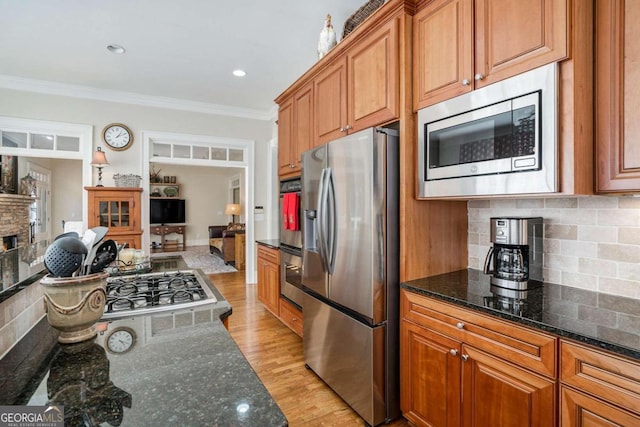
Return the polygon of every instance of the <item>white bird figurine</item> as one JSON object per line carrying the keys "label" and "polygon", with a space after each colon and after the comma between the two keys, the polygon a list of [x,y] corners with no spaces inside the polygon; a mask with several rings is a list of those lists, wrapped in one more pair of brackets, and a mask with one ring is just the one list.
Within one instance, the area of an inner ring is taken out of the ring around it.
{"label": "white bird figurine", "polygon": [[319,59],[326,55],[337,43],[336,39],[336,35],[331,23],[331,15],[328,14],[325,20],[325,24],[320,34],[318,44],[318,57]]}

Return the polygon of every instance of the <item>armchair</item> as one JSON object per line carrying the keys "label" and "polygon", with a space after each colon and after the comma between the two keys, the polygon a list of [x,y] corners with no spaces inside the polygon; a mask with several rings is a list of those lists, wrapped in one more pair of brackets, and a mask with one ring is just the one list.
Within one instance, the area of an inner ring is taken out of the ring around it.
{"label": "armchair", "polygon": [[235,263],[235,237],[236,233],[242,234],[245,233],[244,224],[233,224],[231,223],[227,226],[209,226],[209,239],[210,253],[216,253],[221,256],[226,264]]}

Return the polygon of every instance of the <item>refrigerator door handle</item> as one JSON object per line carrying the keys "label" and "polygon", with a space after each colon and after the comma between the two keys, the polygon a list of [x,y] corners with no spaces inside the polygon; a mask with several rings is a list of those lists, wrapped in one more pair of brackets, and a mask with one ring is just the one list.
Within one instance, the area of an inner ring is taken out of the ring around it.
{"label": "refrigerator door handle", "polygon": [[326,169],[323,167],[320,177],[318,187],[317,213],[317,217],[315,222],[318,247],[318,251],[322,262],[323,271],[327,272],[326,265],[326,246],[324,237],[325,229],[324,231],[325,225],[326,207],[324,202],[325,180]]}
{"label": "refrigerator door handle", "polygon": [[337,238],[337,226],[336,222],[337,214],[336,215],[337,210],[335,192],[334,175],[331,168],[328,168],[328,173],[326,190],[327,194],[326,200],[327,200],[328,227],[327,246],[328,248],[327,261],[328,272],[333,275],[335,265]]}

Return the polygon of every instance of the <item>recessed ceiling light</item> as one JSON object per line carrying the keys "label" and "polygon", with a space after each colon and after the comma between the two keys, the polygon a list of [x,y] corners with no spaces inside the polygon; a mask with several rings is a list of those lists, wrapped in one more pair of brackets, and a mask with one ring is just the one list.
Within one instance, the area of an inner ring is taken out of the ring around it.
{"label": "recessed ceiling light", "polygon": [[245,71],[240,69],[237,69],[233,71],[233,75],[237,77],[242,77],[246,76],[246,72]]}
{"label": "recessed ceiling light", "polygon": [[125,48],[119,45],[115,44],[111,44],[107,46],[107,50],[108,50],[113,53],[118,54],[122,54],[126,52]]}

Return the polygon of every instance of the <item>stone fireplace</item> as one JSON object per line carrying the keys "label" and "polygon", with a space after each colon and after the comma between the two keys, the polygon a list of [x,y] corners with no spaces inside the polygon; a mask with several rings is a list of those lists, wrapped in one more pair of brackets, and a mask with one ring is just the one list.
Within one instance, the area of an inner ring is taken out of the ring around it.
{"label": "stone fireplace", "polygon": [[2,241],[3,245],[8,244],[16,246],[24,246],[30,243],[29,239],[30,231],[29,209],[34,200],[29,196],[9,194],[0,194],[0,235],[3,239]]}

